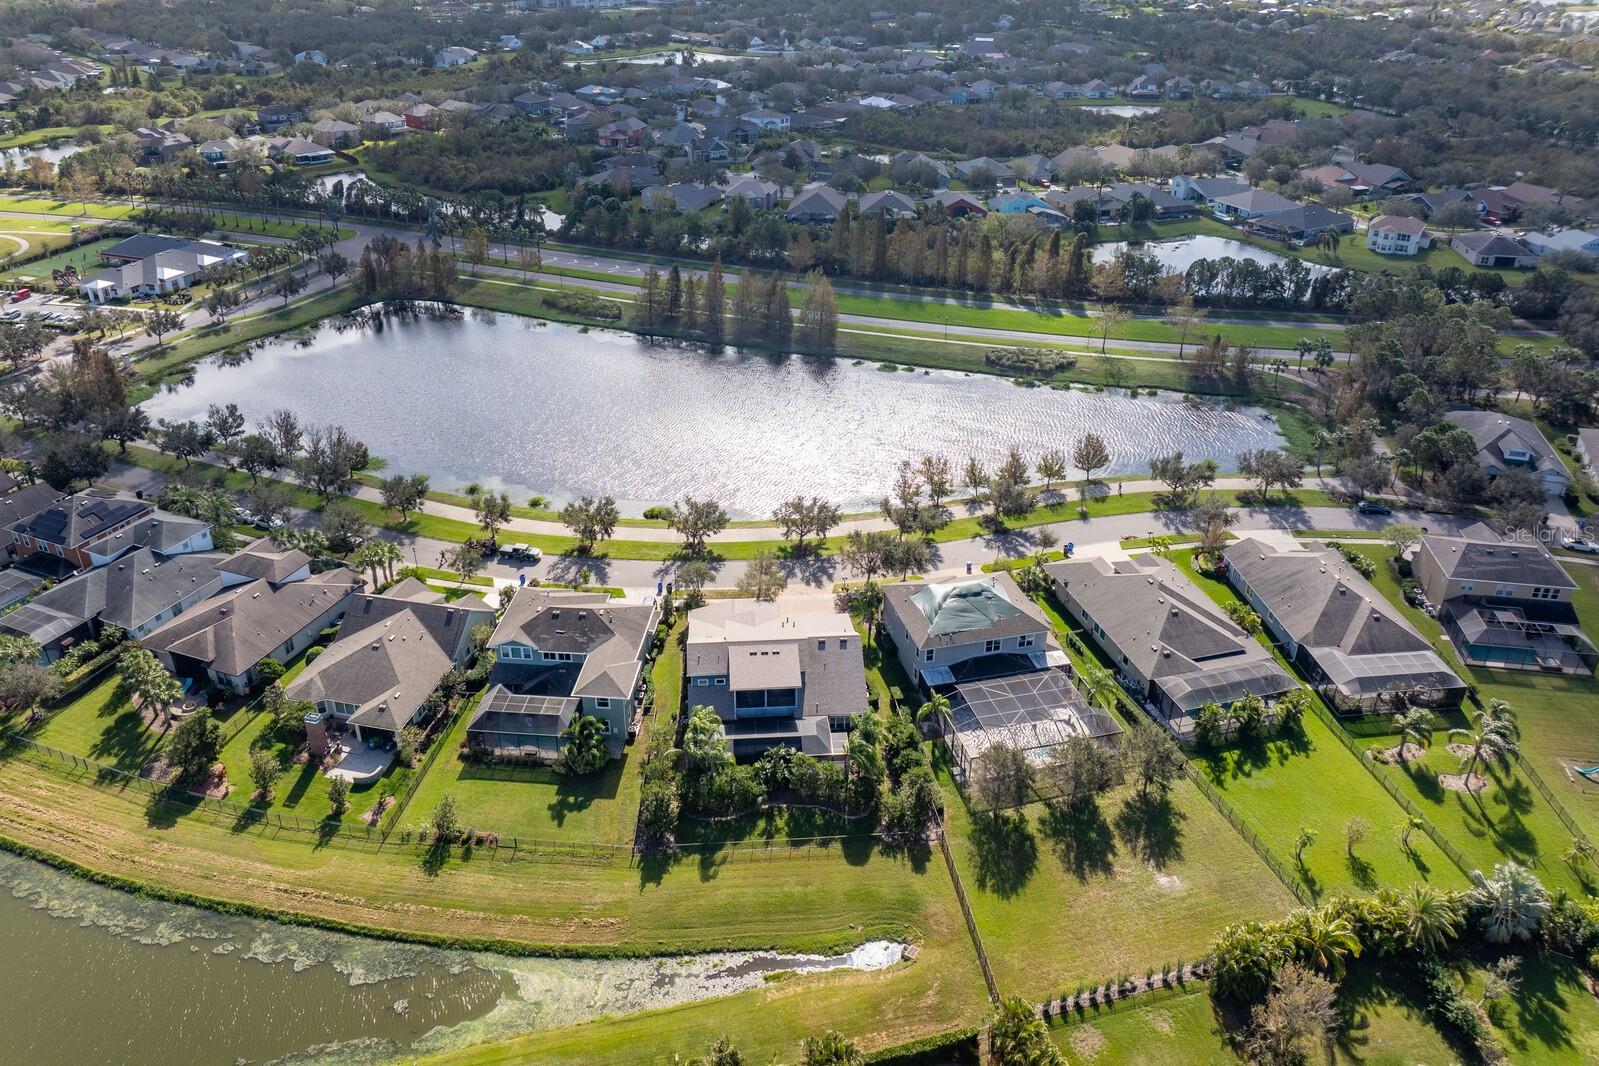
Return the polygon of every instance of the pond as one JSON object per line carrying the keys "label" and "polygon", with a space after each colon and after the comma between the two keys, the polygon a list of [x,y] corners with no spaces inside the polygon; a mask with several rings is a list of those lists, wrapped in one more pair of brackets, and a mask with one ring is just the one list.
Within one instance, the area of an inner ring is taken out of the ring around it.
{"label": "pond", "polygon": [[368,1064],[437,1052],[598,1017],[661,1007],[760,987],[773,972],[885,968],[903,960],[904,945],[873,941],[842,957],[790,956],[753,952],[613,961],[517,958],[396,943],[236,917],[136,897],[82,881],[20,857],[0,853],[0,940],[8,960],[0,970],[0,996],[8,1018],[0,1063],[58,1066],[105,1062],[159,1062],[180,1066],[253,1061]]}
{"label": "pond", "polygon": [[1117,117],[1130,118],[1159,112],[1162,108],[1157,105],[1084,105],[1081,109],[1087,111]]}
{"label": "pond", "polygon": [[[1153,255],[1168,272],[1184,273],[1194,262],[1205,259],[1215,260],[1223,258],[1248,259],[1264,265],[1280,265],[1288,262],[1289,257],[1252,244],[1229,238],[1203,234],[1170,240],[1143,242],[1109,242],[1096,245],[1092,252],[1095,263],[1110,261],[1123,250],[1130,247]],[[1306,263],[1311,275],[1330,274],[1331,268],[1316,264]]]}
{"label": "pond", "polygon": [[235,402],[253,420],[286,406],[311,423],[341,423],[399,472],[428,472],[439,489],[478,483],[562,500],[586,493],[611,493],[629,514],[687,494],[710,495],[739,517],[765,517],[777,503],[797,493],[817,494],[850,508],[870,507],[888,491],[899,461],[942,452],[958,465],[973,454],[992,469],[1013,444],[1031,459],[1050,447],[1069,450],[1086,430],[1101,434],[1113,456],[1110,474],[1143,471],[1151,455],[1178,449],[1235,470],[1238,452],[1282,442],[1266,411],[1184,399],[1179,393],[1144,395],[1020,387],[999,376],[936,371],[889,372],[845,359],[753,354],[649,342],[626,332],[584,329],[515,316],[478,313],[448,320],[383,316],[376,324],[344,329],[327,322],[306,339],[267,343],[235,366],[209,361],[196,368],[191,385],[173,387],[146,402],[151,418],[203,418],[209,404]]}
{"label": "pond", "polygon": [[23,166],[28,158],[37,155],[54,165],[82,150],[82,146],[75,141],[69,140],[46,144],[39,144],[26,147],[10,148],[0,148],[0,168],[8,160],[12,161],[19,167]]}

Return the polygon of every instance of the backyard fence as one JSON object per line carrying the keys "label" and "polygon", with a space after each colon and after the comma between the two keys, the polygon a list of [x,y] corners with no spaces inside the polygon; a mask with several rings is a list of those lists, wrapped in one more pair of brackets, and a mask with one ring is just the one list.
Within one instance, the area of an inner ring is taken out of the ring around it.
{"label": "backyard fence", "polygon": [[1592,845],[1586,834],[1575,822],[1569,812],[1554,794],[1542,777],[1518,750],[1514,756],[1515,763],[1522,774],[1532,782],[1559,819],[1575,840]]}
{"label": "backyard fence", "polygon": [[1424,833],[1468,879],[1476,867],[1433,823],[1426,815],[1393,781],[1385,769],[1377,765],[1364,749],[1358,745],[1318,698],[1311,702],[1312,711],[1390,796],[1407,814],[1418,820]]}
{"label": "backyard fence", "polygon": [[1301,904],[1307,907],[1314,905],[1314,899],[1300,877],[1289,868],[1270,846],[1225,799],[1209,780],[1185,758],[1184,765],[1188,778],[1249,845],[1257,855],[1290,891]]}
{"label": "backyard fence", "polygon": [[938,844],[953,884],[960,907],[984,977],[991,1003],[997,1006],[1000,1000],[997,984],[974,916],[971,909],[966,892],[947,841],[941,818],[937,830]]}

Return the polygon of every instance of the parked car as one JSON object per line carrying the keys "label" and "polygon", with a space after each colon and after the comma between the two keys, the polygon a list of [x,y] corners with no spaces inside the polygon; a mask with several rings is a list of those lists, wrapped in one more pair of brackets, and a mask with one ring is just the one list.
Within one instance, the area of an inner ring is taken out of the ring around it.
{"label": "parked car", "polygon": [[523,543],[515,543],[505,547],[501,554],[506,558],[513,561],[530,561],[536,563],[542,559],[542,549]]}
{"label": "parked car", "polygon": [[1362,514],[1375,515],[1392,515],[1392,509],[1388,504],[1374,500],[1362,500],[1357,506],[1357,511]]}
{"label": "parked car", "polygon": [[1599,554],[1599,545],[1593,541],[1585,538],[1568,538],[1563,541],[1563,546],[1567,549],[1572,551],[1590,554]]}

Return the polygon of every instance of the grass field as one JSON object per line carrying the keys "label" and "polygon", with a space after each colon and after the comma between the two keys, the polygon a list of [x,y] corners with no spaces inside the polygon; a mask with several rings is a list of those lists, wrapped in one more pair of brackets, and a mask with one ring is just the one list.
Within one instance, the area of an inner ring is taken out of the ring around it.
{"label": "grass field", "polygon": [[[4,271],[9,276],[36,280],[41,279],[49,281],[53,271],[70,266],[76,267],[80,277],[86,277],[101,265],[97,252],[117,242],[117,238],[104,238],[19,266],[12,270]],[[9,230],[5,220],[0,219],[0,234]],[[34,236],[30,234],[29,239],[34,241]]]}
{"label": "grass field", "polygon": [[[1516,1066],[1561,1066],[1568,1063],[1599,1061],[1599,1001],[1589,989],[1587,976],[1572,962],[1552,953],[1536,954],[1522,955],[1520,993],[1511,1000],[1490,1003],[1486,1009],[1494,1033]],[[1465,978],[1465,995],[1474,1001],[1481,996],[1483,971],[1472,967]]]}
{"label": "grass field", "polygon": [[146,728],[114,673],[49,719],[31,738],[70,753],[86,757],[129,773],[136,773],[160,748],[163,737]]}
{"label": "grass field", "polygon": [[[1167,994],[1143,997],[1111,1010],[1075,1018],[1050,1034],[1071,1066],[1177,1066],[1239,1064],[1247,1061],[1229,1040],[1205,984]],[[1408,1066],[1452,1063],[1458,1059],[1420,1010],[1384,988],[1375,986],[1358,968],[1341,986],[1339,1001],[1346,1018],[1345,1028],[1313,1062],[1336,1066]]]}
{"label": "grass field", "polygon": [[[947,833],[983,940],[1002,992],[1039,1001],[1067,993],[1084,984],[1200,957],[1225,925],[1240,920],[1278,918],[1295,904],[1292,896],[1189,781],[1177,782],[1166,802],[1141,803],[1132,787],[1120,787],[1101,798],[1098,811],[1086,814],[1055,813],[1040,803],[1001,819],[968,811],[946,776]],[[1237,886],[1250,885],[1247,896]]]}
{"label": "grass field", "polygon": [[[1384,771],[1423,812],[1477,867],[1488,873],[1495,863],[1510,858],[1532,869],[1549,889],[1563,888],[1585,894],[1592,882],[1584,883],[1561,857],[1572,837],[1533,786],[1513,766],[1480,770],[1490,783],[1486,792],[1474,796],[1445,788],[1437,781],[1440,774],[1458,774],[1460,760],[1446,750],[1447,736],[1441,728],[1424,756],[1403,766],[1394,765]],[[1363,745],[1372,750],[1391,748],[1398,743],[1395,736],[1362,738]]]}

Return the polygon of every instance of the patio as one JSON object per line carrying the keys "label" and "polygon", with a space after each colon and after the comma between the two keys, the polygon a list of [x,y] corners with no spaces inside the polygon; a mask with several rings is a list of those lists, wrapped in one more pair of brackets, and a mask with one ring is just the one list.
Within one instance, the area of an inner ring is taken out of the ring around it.
{"label": "patio", "polygon": [[358,742],[341,740],[336,743],[335,751],[342,753],[337,764],[325,772],[327,778],[344,777],[353,787],[372,783],[382,776],[394,759],[394,750],[383,747],[374,747]]}

